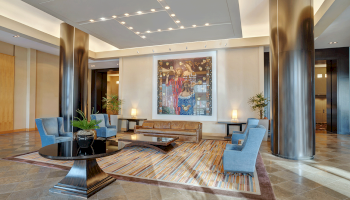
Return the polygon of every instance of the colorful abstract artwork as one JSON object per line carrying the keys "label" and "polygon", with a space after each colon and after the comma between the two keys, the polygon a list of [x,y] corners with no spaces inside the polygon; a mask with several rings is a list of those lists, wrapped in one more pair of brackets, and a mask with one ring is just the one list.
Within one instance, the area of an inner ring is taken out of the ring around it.
{"label": "colorful abstract artwork", "polygon": [[157,60],[158,69],[157,76],[157,113],[164,115],[197,115],[212,116],[212,57],[208,56],[209,57],[201,57],[177,59]]}

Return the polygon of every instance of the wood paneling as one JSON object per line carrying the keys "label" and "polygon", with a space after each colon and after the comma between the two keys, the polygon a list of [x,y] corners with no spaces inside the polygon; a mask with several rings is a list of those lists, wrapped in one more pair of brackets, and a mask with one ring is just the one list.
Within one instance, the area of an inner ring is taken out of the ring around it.
{"label": "wood paneling", "polygon": [[0,132],[13,130],[14,120],[14,65],[14,56],[12,56],[0,53]]}

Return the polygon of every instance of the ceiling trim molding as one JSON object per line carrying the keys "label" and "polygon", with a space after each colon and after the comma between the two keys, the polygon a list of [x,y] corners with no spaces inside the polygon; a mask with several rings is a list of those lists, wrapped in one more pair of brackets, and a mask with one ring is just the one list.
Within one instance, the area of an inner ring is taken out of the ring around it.
{"label": "ceiling trim molding", "polygon": [[104,59],[108,59],[125,57],[132,56],[147,55],[160,54],[184,52],[198,51],[218,49],[231,48],[240,48],[261,46],[265,46],[269,45],[269,36],[265,36],[263,37],[241,38],[227,39],[219,40],[205,41],[185,43],[172,44],[166,45],[161,45],[145,47],[125,49],[122,49],[113,51],[99,52],[95,52],[95,57],[91,57],[91,59],[97,59],[95,60]]}

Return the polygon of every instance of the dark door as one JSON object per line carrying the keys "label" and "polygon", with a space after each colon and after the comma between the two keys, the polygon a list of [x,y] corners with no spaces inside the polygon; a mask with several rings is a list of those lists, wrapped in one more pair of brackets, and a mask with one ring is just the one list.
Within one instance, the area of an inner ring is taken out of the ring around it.
{"label": "dark door", "polygon": [[327,102],[327,130],[328,132],[337,133],[337,60],[327,60],[326,65],[327,63],[327,96],[326,94]]}

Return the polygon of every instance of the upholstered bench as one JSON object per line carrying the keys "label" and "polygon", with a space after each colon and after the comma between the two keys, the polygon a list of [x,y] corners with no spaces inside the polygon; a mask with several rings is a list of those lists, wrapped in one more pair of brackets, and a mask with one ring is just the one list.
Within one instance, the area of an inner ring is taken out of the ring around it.
{"label": "upholstered bench", "polygon": [[178,141],[194,142],[197,143],[201,141],[202,137],[202,123],[198,122],[175,121],[153,121],[147,120],[143,122],[142,126],[136,125],[134,129],[134,133],[136,134],[153,135],[160,136],[158,135],[163,135],[169,137],[173,136],[174,137],[179,137]]}

